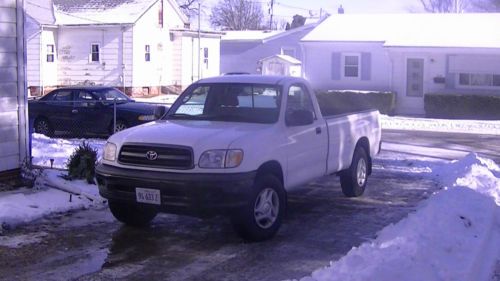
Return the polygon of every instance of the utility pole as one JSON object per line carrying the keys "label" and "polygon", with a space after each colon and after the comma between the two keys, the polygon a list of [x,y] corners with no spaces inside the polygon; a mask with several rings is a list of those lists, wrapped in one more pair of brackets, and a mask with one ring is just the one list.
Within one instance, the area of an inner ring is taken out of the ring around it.
{"label": "utility pole", "polygon": [[201,13],[201,4],[199,0],[198,2],[198,42],[198,80],[201,79],[201,54],[200,56],[201,50],[201,21],[200,17]]}
{"label": "utility pole", "polygon": [[271,0],[270,5],[269,12],[270,16],[269,29],[272,30],[273,28],[272,29],[273,21],[273,12],[274,0]]}

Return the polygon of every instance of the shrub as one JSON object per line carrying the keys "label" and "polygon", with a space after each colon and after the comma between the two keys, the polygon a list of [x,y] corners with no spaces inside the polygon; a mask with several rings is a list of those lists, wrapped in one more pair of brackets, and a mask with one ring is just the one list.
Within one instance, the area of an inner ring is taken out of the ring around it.
{"label": "shrub", "polygon": [[97,149],[92,148],[88,142],[83,141],[83,143],[77,147],[70,157],[67,164],[68,173],[68,177],[70,180],[77,179],[85,179],[90,184],[94,184],[95,170],[97,159]]}
{"label": "shrub", "polygon": [[490,120],[500,120],[500,96],[490,96],[466,94],[447,94],[431,93],[424,96],[424,104],[426,116],[432,118],[461,119]]}
{"label": "shrub", "polygon": [[360,111],[370,109],[377,109],[383,114],[387,114],[392,115],[394,112],[396,95],[392,92],[368,92],[358,91],[360,92],[352,91],[330,91],[326,92],[320,92],[316,94],[317,96],[318,102],[323,115],[334,115],[347,113],[355,111]]}

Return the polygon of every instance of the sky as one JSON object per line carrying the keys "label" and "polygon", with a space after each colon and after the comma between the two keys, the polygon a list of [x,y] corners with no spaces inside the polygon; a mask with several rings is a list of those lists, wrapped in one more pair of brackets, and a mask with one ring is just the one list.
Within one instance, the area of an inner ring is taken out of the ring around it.
{"label": "sky", "polygon": [[[325,11],[331,14],[337,13],[337,9],[341,5],[343,6],[345,13],[407,13],[411,11],[422,11],[421,5],[419,0],[384,0],[380,1],[374,0],[274,0],[274,4],[273,15],[274,19],[277,23],[284,22],[290,22],[295,14],[298,14],[307,17],[311,15],[318,16]],[[211,7],[216,4],[220,0],[201,0],[204,7],[205,5],[205,15],[202,15],[203,26],[207,27]],[[268,8],[271,0],[253,0],[261,3],[266,16],[268,16]]]}

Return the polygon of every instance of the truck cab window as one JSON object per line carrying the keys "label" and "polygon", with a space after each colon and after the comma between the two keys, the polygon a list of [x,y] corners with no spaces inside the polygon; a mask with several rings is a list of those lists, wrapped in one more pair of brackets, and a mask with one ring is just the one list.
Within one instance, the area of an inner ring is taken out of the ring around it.
{"label": "truck cab window", "polygon": [[294,85],[289,88],[287,101],[286,112],[287,115],[292,113],[293,111],[300,110],[306,110],[311,111],[316,119],[316,115],[315,114],[314,109],[311,98],[309,94],[303,86]]}

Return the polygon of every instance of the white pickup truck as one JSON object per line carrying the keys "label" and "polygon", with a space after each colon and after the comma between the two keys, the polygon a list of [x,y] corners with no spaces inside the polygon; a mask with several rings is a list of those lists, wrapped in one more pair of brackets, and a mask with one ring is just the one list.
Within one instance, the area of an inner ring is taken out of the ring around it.
{"label": "white pickup truck", "polygon": [[314,94],[306,80],[294,77],[243,75],[230,75],[199,80],[188,87],[172,106],[168,113],[160,120],[122,131],[111,136],[105,146],[102,160],[95,170],[100,194],[108,199],[111,212],[120,221],[126,224],[138,226],[148,224],[158,212],[176,213],[203,217],[219,214],[229,215],[237,233],[247,240],[259,241],[274,237],[282,222],[287,202],[287,192],[320,177],[338,173],[343,193],[348,197],[360,196],[364,191],[368,177],[372,170],[372,159],[380,151],[381,133],[378,111],[372,110],[327,116],[323,116]]}

